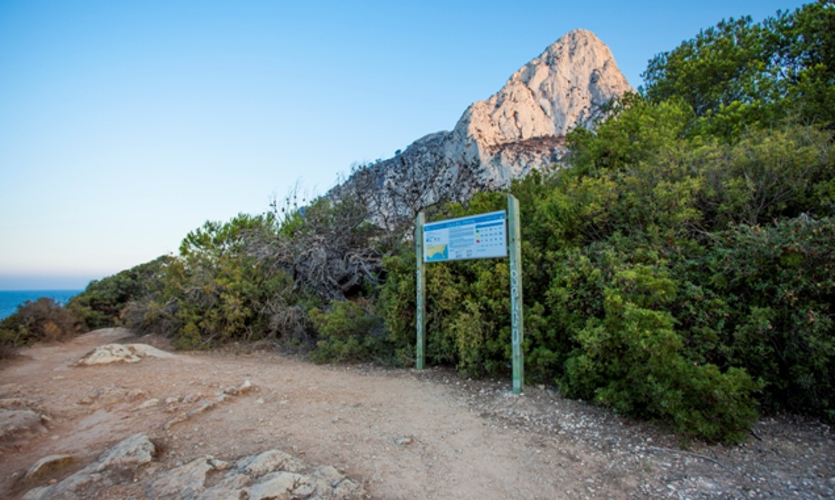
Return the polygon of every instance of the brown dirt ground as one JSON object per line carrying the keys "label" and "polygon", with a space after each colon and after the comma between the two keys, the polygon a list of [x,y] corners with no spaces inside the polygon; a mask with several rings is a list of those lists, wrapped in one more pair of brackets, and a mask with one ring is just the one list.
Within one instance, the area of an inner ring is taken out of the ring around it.
{"label": "brown dirt ground", "polygon": [[[790,417],[765,418],[758,422],[747,444],[731,448],[692,441],[682,450],[678,437],[650,424],[632,422],[582,402],[567,400],[545,387],[528,387],[522,396],[511,395],[508,381],[474,381],[463,379],[446,369],[386,369],[371,365],[320,366],[273,351],[234,349],[204,353],[178,353],[174,359],[145,358],[139,363],[74,368],[71,364],[96,346],[108,343],[146,343],[169,350],[163,340],[153,337],[133,338],[126,329],[107,329],[86,334],[66,343],[42,345],[23,350],[18,358],[0,362],[0,398],[19,398],[46,417],[47,431],[0,447],[0,498],[19,498],[28,488],[61,478],[91,462],[108,447],[137,432],[147,433],[160,449],[156,464],[140,470],[115,491],[101,492],[101,498],[143,498],[144,487],[158,472],[207,454],[227,460],[276,448],[290,453],[313,465],[332,465],[363,484],[371,499],[451,498],[472,499],[643,498],[835,497],[835,440],[829,427],[821,422]],[[57,471],[33,484],[22,484],[23,473],[39,459],[51,454],[72,454],[78,458],[74,466]],[[215,397],[223,388],[239,385],[248,379],[256,387],[166,430],[165,423]]]}

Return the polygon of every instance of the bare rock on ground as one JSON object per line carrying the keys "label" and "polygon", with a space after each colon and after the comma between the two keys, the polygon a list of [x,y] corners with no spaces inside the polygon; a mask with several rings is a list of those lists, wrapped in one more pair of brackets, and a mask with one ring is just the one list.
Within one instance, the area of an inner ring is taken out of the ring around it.
{"label": "bare rock on ground", "polygon": [[94,472],[101,472],[105,470],[115,468],[136,467],[151,462],[156,452],[156,447],[145,434],[136,434],[122,441],[111,448],[100,457],[96,463],[84,469],[85,470],[91,467]]}
{"label": "bare rock on ground", "polygon": [[140,389],[129,389],[112,384],[99,388],[89,394],[80,400],[78,404],[89,405],[96,404],[103,407],[119,403],[135,401],[143,397],[147,396],[147,391]]}
{"label": "bare rock on ground", "polygon": [[37,405],[35,402],[31,400],[22,398],[0,398],[0,409],[30,409]]}
{"label": "bare rock on ground", "polygon": [[299,474],[283,471],[279,471],[268,474],[261,481],[249,488],[249,498],[252,500],[263,500],[275,498],[286,498],[293,494],[296,488],[306,484],[305,477]]}
{"label": "bare rock on ground", "polygon": [[23,496],[23,500],[36,500],[58,498],[70,500],[86,498],[85,487],[93,483],[99,488],[114,484],[119,481],[119,471],[128,468],[135,468],[151,462],[156,451],[154,444],[143,434],[137,434],[120,442],[101,455],[98,460],[54,485],[32,489]]}
{"label": "bare rock on ground", "polygon": [[28,469],[24,477],[24,481],[29,482],[37,481],[46,475],[72,464],[77,459],[72,455],[61,454],[57,455],[50,455],[39,460]]}
{"label": "bare rock on ground", "polygon": [[176,356],[166,352],[145,344],[128,344],[126,345],[113,343],[101,346],[88,353],[76,362],[74,366],[90,366],[124,362],[127,363],[135,363],[140,361],[145,357],[168,358],[172,358]]}
{"label": "bare rock on ground", "polygon": [[192,461],[170,471],[155,481],[146,489],[145,494],[148,498],[157,499],[177,499],[194,498],[205,489],[206,474],[216,469],[212,457],[204,457]]}
{"label": "bare rock on ground", "polygon": [[266,475],[267,473],[279,470],[290,472],[300,472],[304,470],[308,467],[305,463],[280,450],[271,450],[260,454],[242,458],[236,464],[239,471],[252,477],[257,478]]}
{"label": "bare rock on ground", "polygon": [[165,359],[170,359],[178,357],[171,353],[167,352],[146,344],[137,343],[135,344],[127,344],[127,346],[132,352],[141,357],[151,357]]}
{"label": "bare rock on ground", "polygon": [[[315,498],[325,500],[361,499],[365,491],[360,484],[346,477],[333,467],[327,466],[312,468],[303,462],[280,450],[270,450],[260,454],[240,458],[232,468],[228,463],[209,456],[197,459],[171,470],[149,485],[144,494],[149,498],[159,500],[192,498],[204,500],[215,499],[246,498],[250,500],[263,500],[277,498]],[[227,470],[222,480],[212,487],[205,488],[210,473]]]}
{"label": "bare rock on ground", "polygon": [[[199,406],[188,411],[179,414],[175,417],[164,424],[163,429],[168,430],[173,426],[214,408],[218,405],[226,402],[229,396],[242,395],[256,388],[249,380],[245,380],[240,386],[231,386],[219,392],[217,397],[205,402]],[[183,402],[190,402],[199,401],[202,397],[193,395],[184,397]]]}
{"label": "bare rock on ground", "polygon": [[[348,478],[333,467],[327,466],[312,468],[302,461],[280,450],[270,450],[259,454],[243,457],[233,464],[210,456],[201,457],[163,473],[145,489],[144,495],[152,499],[215,499],[246,498],[250,499],[291,498],[313,498],[325,500],[360,499],[365,493],[360,484]],[[55,484],[31,489],[23,496],[23,500],[42,500],[56,498],[72,500],[90,497],[92,493],[120,484],[126,476],[135,475],[138,468],[153,461],[157,449],[145,434],[137,434],[120,442],[106,451],[93,463]],[[24,479],[29,482],[36,481],[58,468],[71,464],[76,459],[70,455],[54,455],[43,458],[31,466]],[[212,474],[220,474],[226,472],[219,482],[217,475],[211,486],[207,486],[207,479]]]}
{"label": "bare rock on ground", "polygon": [[[318,472],[357,478],[373,498],[453,498],[487,500],[510,498],[835,498],[835,442],[830,424],[790,415],[761,418],[748,442],[734,448],[694,441],[682,449],[679,437],[653,425],[629,421],[598,407],[566,399],[542,386],[528,386],[523,397],[511,394],[509,380],[465,380],[445,368],[391,370],[371,365],[313,365],[272,351],[241,355],[236,352],[179,353],[176,359],[80,369],[67,366],[98,345],[122,341],[109,332],[85,334],[66,343],[33,346],[26,355],[3,366],[0,396],[6,409],[28,409],[39,415],[51,432],[0,446],[0,498],[18,499],[26,490],[69,477],[123,438],[143,432],[165,447],[156,459],[146,465],[76,476],[76,489],[65,487],[51,498],[143,498],[148,485],[176,467],[208,455],[225,458],[228,465],[213,461],[198,499],[242,499],[253,486],[275,471],[312,476],[308,468],[266,467],[257,478],[241,472],[238,459],[278,447],[310,463],[338,466]],[[248,378],[253,384],[252,393],[242,395],[223,394],[228,400],[167,431],[161,427],[178,413],[196,409]],[[40,458],[61,453],[76,455],[79,461],[27,484],[24,473]],[[107,405],[95,398],[126,395],[131,391],[148,391],[144,396]],[[299,484],[291,495],[309,499],[320,496],[311,484]],[[325,490],[337,497],[354,483],[341,481]],[[160,403],[133,412],[142,402],[156,398]],[[90,407],[74,403],[88,398]]]}
{"label": "bare rock on ground", "polygon": [[37,433],[47,431],[43,425],[41,416],[33,411],[28,409],[0,409],[0,443],[8,443],[19,439],[28,437]]}
{"label": "bare rock on ground", "polygon": [[120,362],[131,363],[141,362],[141,358],[130,350],[127,346],[119,344],[108,344],[103,346],[98,347],[78,360],[74,366],[89,366],[107,364]]}

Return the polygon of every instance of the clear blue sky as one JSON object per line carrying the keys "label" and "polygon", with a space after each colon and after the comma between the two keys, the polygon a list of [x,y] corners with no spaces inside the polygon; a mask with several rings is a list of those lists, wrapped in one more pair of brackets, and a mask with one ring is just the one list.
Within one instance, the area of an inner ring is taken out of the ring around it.
{"label": "clear blue sky", "polygon": [[245,1],[157,2],[0,0],[0,289],[84,288],[88,282],[176,250],[184,235],[208,220],[228,220],[239,212],[256,213],[267,211],[271,195],[283,196],[299,180],[309,192],[323,194],[352,163],[387,158],[426,133],[451,129],[467,106],[496,92],[511,74],[572,28],[594,31],[611,49],[626,78],[637,88],[648,59],[726,18],[750,14],[756,21],[804,2],[784,0],[674,2],[444,1],[400,2]]}

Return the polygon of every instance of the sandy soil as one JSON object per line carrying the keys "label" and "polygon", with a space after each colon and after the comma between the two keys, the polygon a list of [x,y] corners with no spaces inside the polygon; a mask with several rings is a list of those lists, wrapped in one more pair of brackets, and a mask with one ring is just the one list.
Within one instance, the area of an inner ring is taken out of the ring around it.
{"label": "sandy soil", "polygon": [[[165,341],[152,337],[133,338],[127,330],[111,329],[88,333],[64,344],[39,345],[0,365],[0,398],[15,398],[46,417],[46,431],[0,446],[0,498],[18,498],[34,484],[23,484],[23,473],[40,458],[58,453],[77,456],[75,465],[46,476],[35,485],[59,479],[93,461],[104,449],[135,433],[146,432],[159,449],[158,463],[127,480],[119,495],[138,499],[156,472],[207,454],[228,460],[274,448],[282,449],[313,465],[332,465],[363,484],[371,498],[391,499],[432,498],[492,499],[612,498],[835,497],[835,438],[829,427],[817,421],[770,417],[757,423],[750,440],[743,446],[729,448],[696,442],[680,449],[679,438],[650,424],[631,422],[582,402],[566,400],[547,388],[529,386],[523,396],[511,395],[508,381],[466,381],[447,369],[395,370],[366,365],[318,366],[294,357],[266,351],[243,352],[177,353],[173,359],[145,358],[139,363],[76,367],[71,364],[96,346],[114,342],[147,343],[166,349]],[[183,422],[165,426],[176,417],[213,399],[222,389],[248,381],[255,387]]]}

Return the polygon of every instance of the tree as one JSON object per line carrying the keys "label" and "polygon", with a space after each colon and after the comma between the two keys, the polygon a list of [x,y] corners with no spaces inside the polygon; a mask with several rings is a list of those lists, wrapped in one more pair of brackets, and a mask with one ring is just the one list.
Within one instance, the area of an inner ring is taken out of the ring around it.
{"label": "tree", "polygon": [[643,93],[651,101],[657,103],[673,98],[683,99],[701,119],[706,131],[716,135],[736,137],[751,126],[762,125],[769,126],[786,119],[798,120],[806,124],[819,124],[830,128],[835,122],[835,7],[832,0],[819,0],[790,12],[780,12],[760,23],[754,23],[750,17],[727,20],[700,32],[695,38],[684,42],[674,50],[660,54],[652,59],[643,75],[646,83]]}

